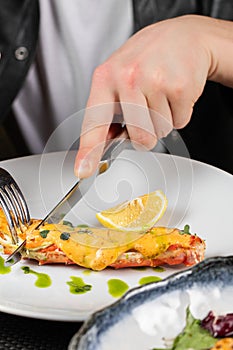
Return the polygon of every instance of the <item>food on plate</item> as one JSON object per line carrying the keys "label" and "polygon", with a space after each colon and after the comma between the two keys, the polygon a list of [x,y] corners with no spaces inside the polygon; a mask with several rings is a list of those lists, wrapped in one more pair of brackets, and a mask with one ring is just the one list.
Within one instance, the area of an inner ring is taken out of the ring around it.
{"label": "food on plate", "polygon": [[[29,228],[23,233],[18,232],[20,242],[26,238],[26,244],[21,256],[25,258],[38,260],[40,265],[51,263],[56,263],[75,264],[95,270],[101,270],[109,266],[116,268],[143,266],[156,266],[164,264],[174,265],[179,264],[183,264],[189,266],[193,265],[204,259],[205,246],[205,242],[199,237],[175,228],[155,227],[144,234],[137,234],[136,239],[133,232],[127,232],[114,231],[107,229],[75,227],[65,224],[46,224],[37,230],[33,229],[39,224],[40,220],[33,220]],[[0,210],[0,240],[5,254],[11,254],[16,247],[12,242],[10,233],[3,213]]]}
{"label": "food on plate", "polygon": [[214,337],[224,337],[233,336],[233,313],[229,313],[225,315],[221,315],[219,316],[215,315],[212,311],[210,311],[207,316],[203,319],[201,323],[202,327],[209,331]]}
{"label": "food on plate", "polygon": [[144,230],[149,229],[154,226],[157,221],[162,217],[167,207],[167,199],[165,195],[162,191],[159,190],[143,195],[129,201],[126,201],[116,206],[96,214],[97,218],[102,225],[106,227],[124,231],[140,231]]}
{"label": "food on plate", "polygon": [[[119,206],[117,210],[110,209],[111,213],[115,212],[119,218],[119,208],[127,214],[130,219],[129,207],[132,206],[132,220],[124,221],[124,227],[121,220],[118,223],[122,230],[101,228],[83,227],[83,225],[74,227],[71,223],[64,221],[59,224],[46,224],[36,229],[41,220],[32,220],[31,225],[22,232],[18,231],[19,243],[26,239],[26,243],[21,253],[23,258],[34,259],[38,261],[40,265],[51,263],[76,264],[83,267],[95,270],[102,270],[109,266],[117,269],[127,267],[150,266],[152,267],[164,264],[174,265],[183,264],[190,267],[204,259],[205,247],[205,242],[199,236],[190,234],[188,225],[183,231],[176,228],[156,227],[148,227],[144,218],[150,219],[150,225],[162,215],[165,209],[167,200],[165,196],[160,191],[156,191]],[[4,213],[0,209],[0,243],[3,247],[4,254],[10,254],[15,250],[16,246],[12,241],[11,236]],[[153,205],[151,201],[153,198],[156,203]],[[138,231],[139,223],[142,231]],[[130,230],[128,230],[127,222],[130,226]],[[111,222],[115,221],[112,215]],[[140,216],[144,219],[140,221]],[[135,226],[131,225],[134,221]],[[136,231],[132,229],[136,227]]]}
{"label": "food on plate", "polygon": [[222,339],[221,339],[214,344],[216,345],[209,350],[232,350],[233,348],[233,338],[224,338]]}
{"label": "food on plate", "polygon": [[[185,350],[189,349],[196,350],[232,350],[233,346],[233,338],[228,337],[233,335],[233,314],[230,314],[218,316],[211,311],[209,313],[203,320],[201,320],[194,318],[190,311],[189,306],[186,311],[186,324],[184,328],[181,333],[177,335],[173,342],[172,346],[165,348],[168,350]],[[152,350],[163,350],[161,349],[155,348]]]}

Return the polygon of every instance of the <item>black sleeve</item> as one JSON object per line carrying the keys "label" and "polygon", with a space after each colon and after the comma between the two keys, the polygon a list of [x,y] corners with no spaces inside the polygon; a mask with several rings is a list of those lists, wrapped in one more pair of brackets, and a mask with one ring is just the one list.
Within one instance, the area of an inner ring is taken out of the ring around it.
{"label": "black sleeve", "polygon": [[36,48],[38,34],[39,20],[39,6],[37,0],[1,0],[0,9],[0,121],[2,121],[9,110],[12,103],[19,90],[22,85],[34,56]]}
{"label": "black sleeve", "polygon": [[211,17],[229,20],[233,20],[233,0],[133,0],[134,26],[135,32],[146,26],[159,21],[184,15],[191,14],[195,14],[209,16]]}

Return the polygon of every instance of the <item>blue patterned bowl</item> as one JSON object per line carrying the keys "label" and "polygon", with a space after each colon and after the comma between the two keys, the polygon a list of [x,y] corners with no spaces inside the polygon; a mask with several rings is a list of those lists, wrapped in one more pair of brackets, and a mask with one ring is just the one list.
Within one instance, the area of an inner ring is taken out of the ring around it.
{"label": "blue patterned bowl", "polygon": [[204,318],[211,309],[217,314],[222,314],[233,312],[233,256],[228,257],[217,257],[207,259],[193,267],[181,272],[175,274],[159,282],[154,282],[131,290],[115,303],[95,313],[85,322],[80,330],[71,340],[69,346],[69,350],[120,350],[132,350],[152,349],[155,347],[165,348],[165,343],[164,339],[168,340],[173,338],[181,331],[185,324],[185,317],[187,306],[195,318]]}

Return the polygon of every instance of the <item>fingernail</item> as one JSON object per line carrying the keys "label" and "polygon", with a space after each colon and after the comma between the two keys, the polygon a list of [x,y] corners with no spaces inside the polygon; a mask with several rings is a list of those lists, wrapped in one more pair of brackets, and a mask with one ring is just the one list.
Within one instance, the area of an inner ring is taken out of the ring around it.
{"label": "fingernail", "polygon": [[84,178],[90,176],[90,175],[92,171],[92,166],[91,162],[87,159],[86,158],[82,160],[80,164],[78,169],[75,172],[77,177],[80,178]]}

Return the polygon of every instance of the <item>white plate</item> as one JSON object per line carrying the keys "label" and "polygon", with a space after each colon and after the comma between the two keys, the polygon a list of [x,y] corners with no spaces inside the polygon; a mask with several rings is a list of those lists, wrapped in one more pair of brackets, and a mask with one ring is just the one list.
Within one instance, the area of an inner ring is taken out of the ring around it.
{"label": "white plate", "polygon": [[[71,213],[71,219],[74,224],[85,223],[92,225],[99,225],[95,217],[97,211],[110,207],[127,199],[158,189],[164,190],[168,199],[168,208],[164,216],[158,224],[173,227],[183,228],[185,224],[189,224],[192,232],[196,233],[206,240],[207,248],[206,257],[218,255],[230,255],[232,251],[232,234],[233,220],[232,209],[233,187],[233,177],[229,174],[210,166],[184,158],[162,154],[138,152],[131,150],[127,150],[122,153],[108,172],[98,177],[93,185],[80,203]],[[0,274],[0,310],[13,314],[53,320],[82,321],[98,309],[105,307],[117,300],[108,292],[108,279],[120,279],[127,283],[130,288],[138,286],[141,278],[147,276],[157,276],[164,278],[182,268],[165,268],[165,272],[157,272],[151,269],[142,270],[132,269],[119,270],[107,269],[101,272],[92,272],[87,274],[84,269],[74,266],[39,266],[35,263],[23,262],[12,267],[9,274]],[[73,174],[73,167],[75,152],[61,152],[15,159],[1,162],[0,166],[8,170],[15,178],[22,190],[27,200],[32,217],[42,218],[57,202],[73,184],[76,180]],[[70,281],[70,276],[81,277],[85,283],[92,285],[92,289],[84,294],[72,295],[66,282]],[[24,274],[21,268],[26,265],[35,271],[48,274],[53,282],[49,288],[39,288],[34,285],[37,276],[30,274]]]}

